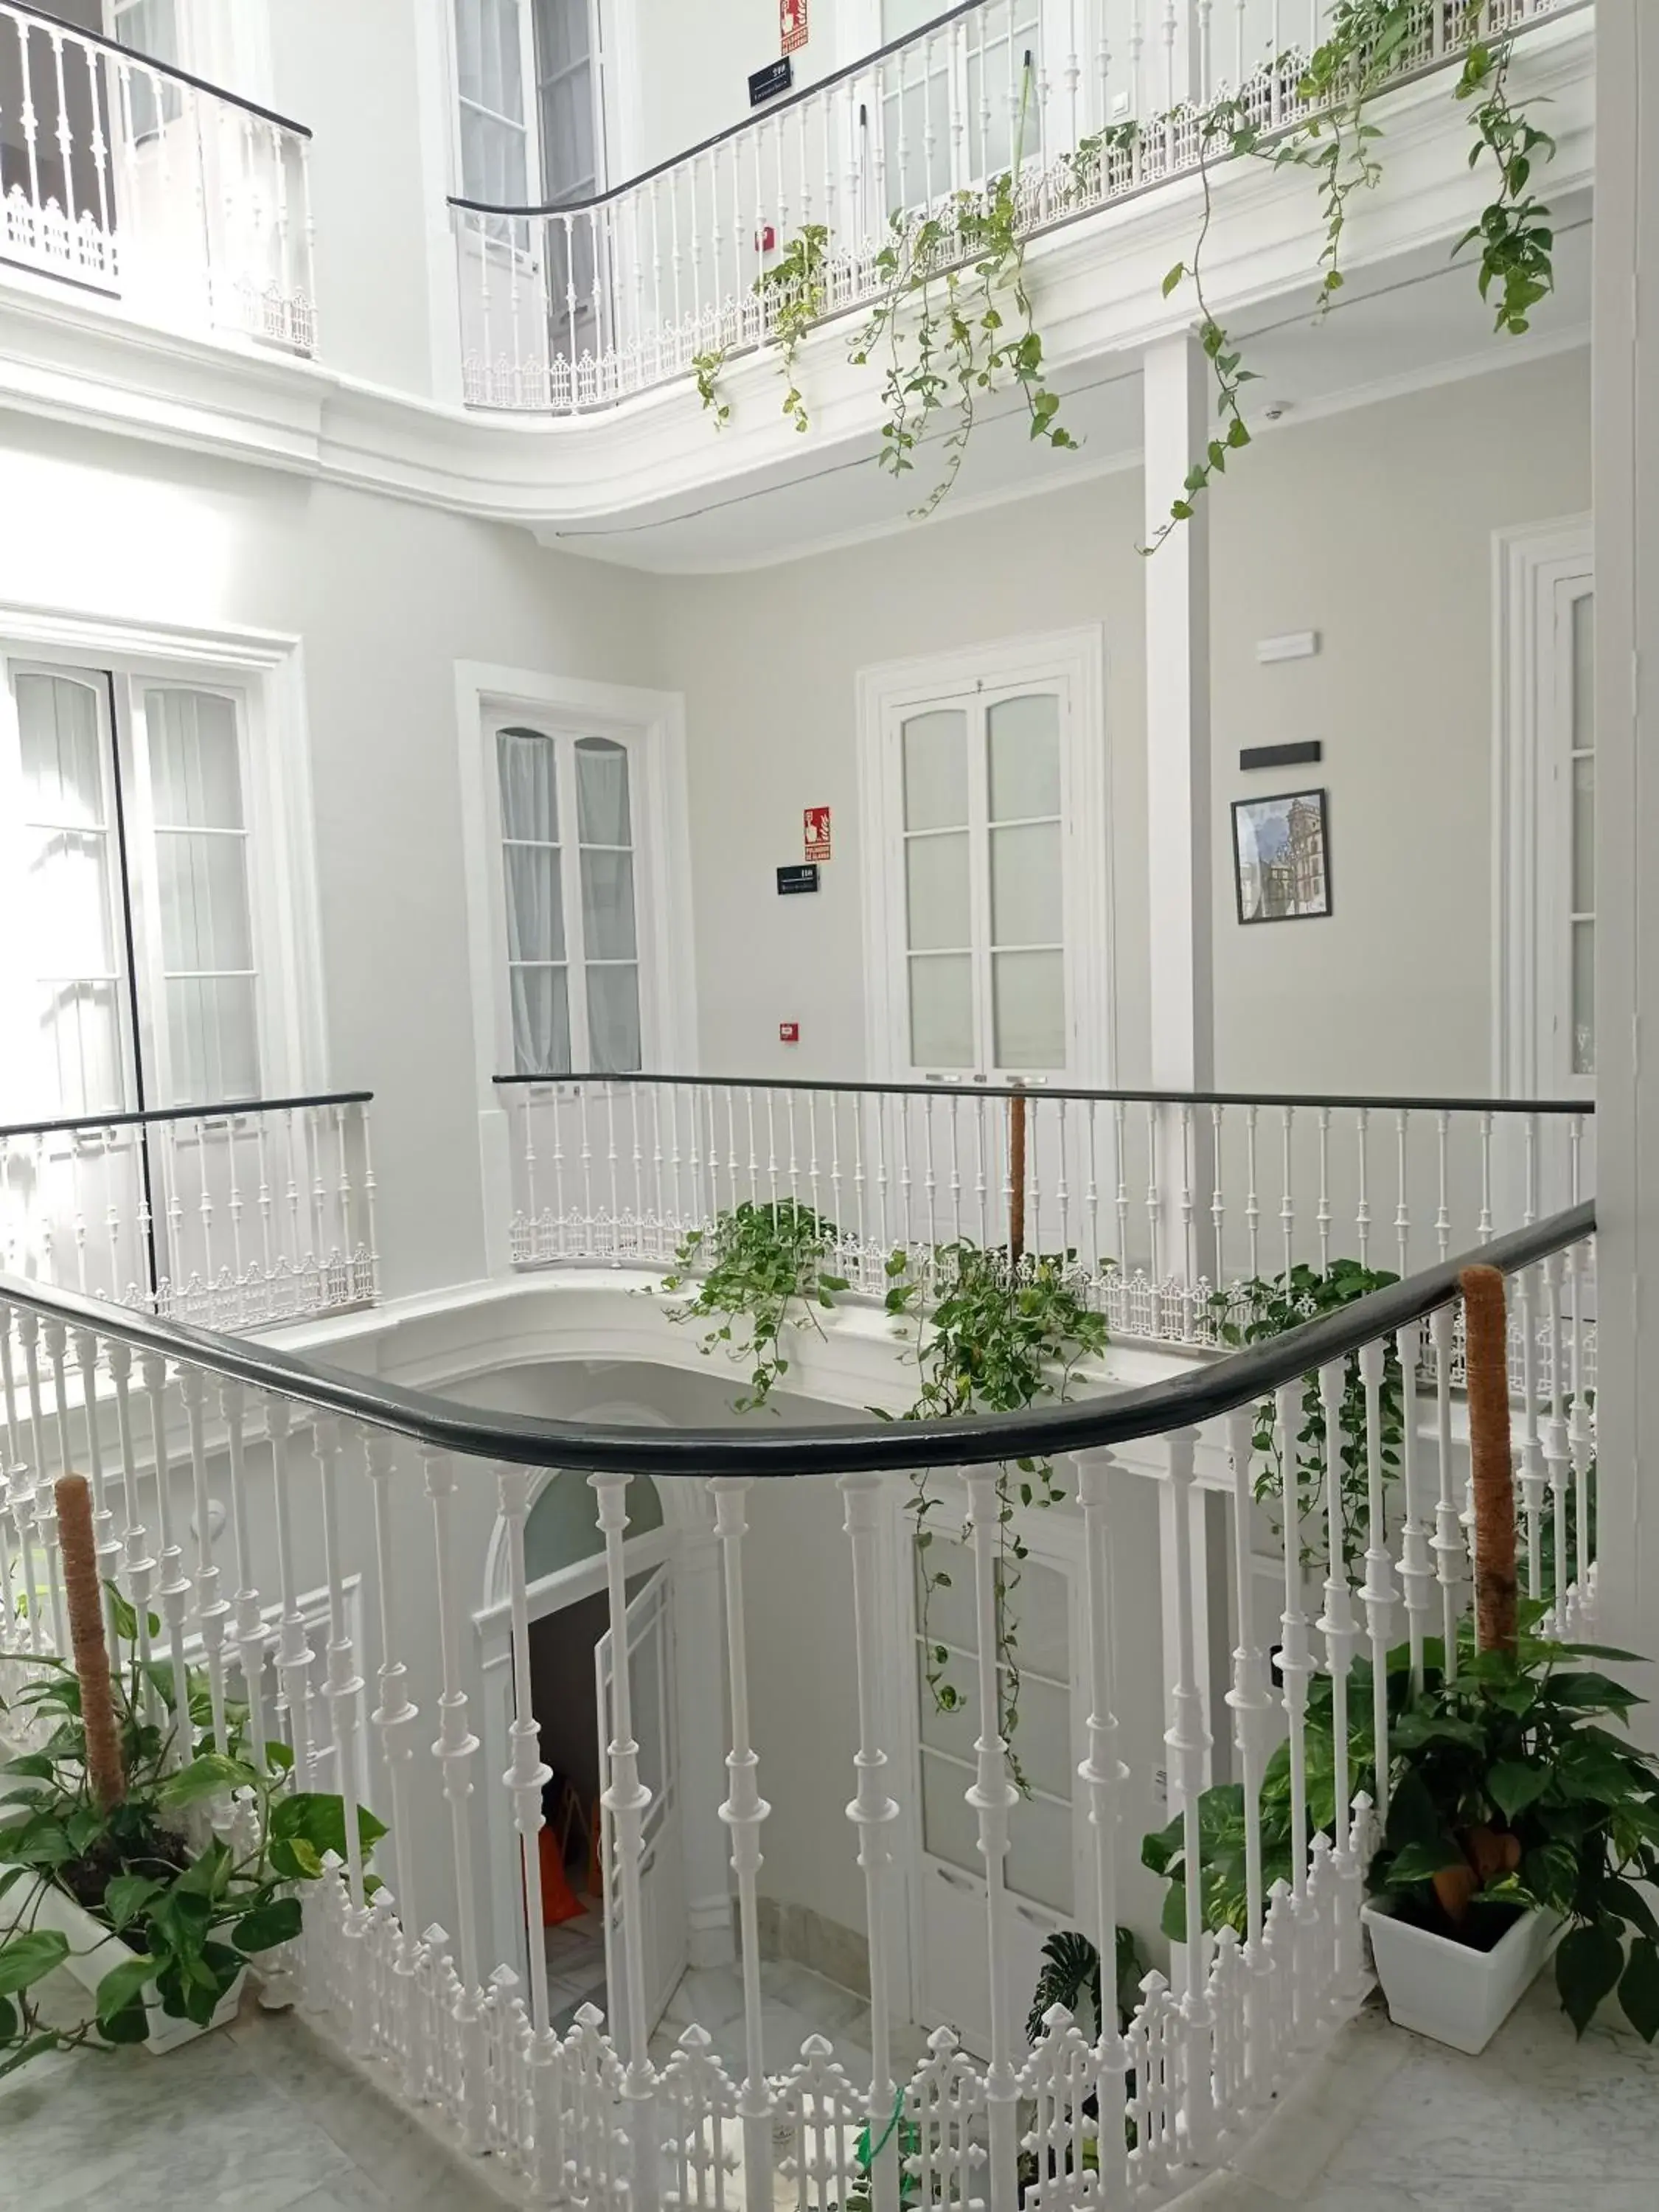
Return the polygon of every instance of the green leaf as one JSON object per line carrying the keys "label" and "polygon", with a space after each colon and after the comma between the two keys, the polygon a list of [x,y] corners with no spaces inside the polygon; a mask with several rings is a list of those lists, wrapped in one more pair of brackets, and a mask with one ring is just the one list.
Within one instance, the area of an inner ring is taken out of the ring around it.
{"label": "green leaf", "polygon": [[1501,1761],[1492,1767],[1486,1778],[1487,1791],[1494,1802],[1510,1822],[1545,1792],[1553,1778],[1548,1767],[1517,1761]]}
{"label": "green leaf", "polygon": [[69,1956],[70,1948],[68,1939],[56,1930],[34,1929],[14,1936],[0,1946],[0,1996],[9,1995],[35,1984],[54,1970]]}
{"label": "green leaf", "polygon": [[53,1760],[42,1753],[33,1753],[21,1755],[0,1765],[0,1773],[9,1774],[52,1781],[57,1778],[57,1768]]}
{"label": "green leaf", "polygon": [[167,1778],[161,1790],[159,1801],[165,1810],[179,1810],[240,1788],[257,1787],[259,1778],[255,1770],[245,1762],[210,1751],[202,1754]]}
{"label": "green leaf", "polygon": [[303,1837],[291,1838],[276,1838],[271,1841],[269,1854],[271,1868],[284,1879],[318,1879],[324,1872],[322,1857]]}
{"label": "green leaf", "polygon": [[1449,1842],[1425,1843],[1410,1843],[1388,1863],[1385,1878],[1388,1887],[1412,1886],[1429,1881],[1447,1868],[1462,1863],[1462,1856]]}
{"label": "green leaf", "polygon": [[125,1874],[111,1878],[105,1893],[104,1909],[112,1928],[118,1931],[126,1927],[167,1886],[161,1881],[138,1875]]}
{"label": "green leaf", "polygon": [[1184,279],[1188,272],[1185,261],[1179,261],[1169,270],[1163,280],[1161,295],[1167,299]]}
{"label": "green leaf", "polygon": [[156,1972],[156,1960],[148,1955],[139,1954],[117,1966],[99,1982],[95,1999],[97,2017],[100,2026],[135,2003]]}
{"label": "green leaf", "polygon": [[1603,1924],[1594,1923],[1572,1929],[1556,1950],[1556,1983],[1565,2008],[1581,2037],[1600,2005],[1620,1982],[1624,1967],[1624,1949],[1616,1933]]}
{"label": "green leaf", "polygon": [[301,1930],[301,1908],[297,1898],[278,1898],[243,1915],[232,1932],[237,1950],[247,1954],[257,1953],[296,1939]]}
{"label": "green leaf", "polygon": [[291,1747],[278,1739],[267,1741],[265,1749],[268,1767],[274,1772],[285,1773],[292,1770],[295,1756]]}
{"label": "green leaf", "polygon": [[1619,1985],[1619,1999],[1628,2021],[1646,2043],[1653,2043],[1659,2033],[1659,1946],[1644,1936],[1633,1943]]}

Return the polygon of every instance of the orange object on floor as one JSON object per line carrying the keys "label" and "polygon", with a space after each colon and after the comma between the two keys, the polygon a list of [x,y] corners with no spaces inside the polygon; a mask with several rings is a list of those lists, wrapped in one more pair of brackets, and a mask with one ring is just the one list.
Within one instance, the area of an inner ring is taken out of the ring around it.
{"label": "orange object on floor", "polygon": [[538,1834],[538,1851],[541,1878],[544,1927],[551,1927],[582,1915],[585,1909],[569,1887],[558,1844],[550,1829],[544,1826]]}

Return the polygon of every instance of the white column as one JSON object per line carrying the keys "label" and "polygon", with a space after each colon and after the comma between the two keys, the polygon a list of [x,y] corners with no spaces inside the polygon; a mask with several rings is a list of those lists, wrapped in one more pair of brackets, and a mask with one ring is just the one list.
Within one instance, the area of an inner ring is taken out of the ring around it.
{"label": "white column", "polygon": [[[1118,1723],[1112,1707],[1114,1662],[1108,1517],[1111,1455],[1103,1451],[1077,1454],[1079,1501],[1084,1519],[1090,1708],[1087,1723],[1089,1750],[1077,1772],[1088,1794],[1092,1882],[1093,1932],[1101,1962],[1101,2000],[1097,2047],[1103,2072],[1108,2081],[1120,2079],[1127,2062],[1116,2013],[1117,1852],[1120,1791],[1129,1773],[1117,1753]],[[1100,2170],[1109,2203],[1127,2194],[1121,2129],[1103,2128],[1099,2146]]]}
{"label": "white column", "polygon": [[1008,1948],[1011,1908],[1006,1888],[1006,1863],[1010,1844],[1010,1815],[1018,1801],[1000,1728],[1001,1700],[997,1580],[1000,1528],[996,1468],[970,1468],[964,1475],[975,1570],[981,1729],[975,1744],[976,1775],[965,1800],[976,1816],[987,1889],[987,1935],[990,2026],[986,2096],[989,2126],[989,2200],[995,2205],[1013,2204],[1017,2196],[1018,2110],[1014,2057],[1010,2034],[1012,2003]]}
{"label": "white column", "polygon": [[[1598,1360],[1596,1417],[1600,1491],[1599,1635],[1646,1654],[1659,1651],[1659,1363],[1651,1355],[1653,1287],[1659,1262],[1659,892],[1650,860],[1659,844],[1659,780],[1653,772],[1659,656],[1659,416],[1650,404],[1655,362],[1654,309],[1659,280],[1659,15],[1634,0],[1622,0],[1598,20],[1594,322],[1597,770]],[[1651,1741],[1656,1721],[1652,1706],[1638,1710],[1638,1725]]]}
{"label": "white column", "polygon": [[[1186,1091],[1213,1088],[1212,860],[1210,790],[1209,535],[1206,505],[1200,499],[1192,520],[1175,529],[1145,565],[1151,1047],[1150,1080],[1155,1090]],[[1206,450],[1212,408],[1211,372],[1196,338],[1185,331],[1148,345],[1142,359],[1146,543],[1155,539],[1194,460]],[[1187,1240],[1178,1196],[1187,1179],[1207,1195],[1215,1182],[1208,1117],[1194,1115],[1189,1167],[1178,1116],[1166,1109],[1159,1115],[1158,1187],[1163,1197],[1162,1245],[1167,1272],[1176,1272]],[[1194,1224],[1198,1272],[1215,1280],[1213,1225],[1202,1215]]]}

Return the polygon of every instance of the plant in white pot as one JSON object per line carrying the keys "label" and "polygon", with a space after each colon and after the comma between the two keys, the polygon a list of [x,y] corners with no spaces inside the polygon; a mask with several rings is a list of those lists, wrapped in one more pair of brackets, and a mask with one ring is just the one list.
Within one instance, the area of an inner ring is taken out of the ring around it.
{"label": "plant in white pot", "polygon": [[1534,1633],[1545,1608],[1517,1601],[1503,1280],[1494,1269],[1465,1273],[1476,1563],[1476,1617],[1452,1658],[1431,1644],[1424,1687],[1391,1724],[1389,1801],[1384,1844],[1370,1868],[1366,1917],[1375,1963],[1394,2021],[1467,2052],[1484,2048],[1554,1948],[1556,1986],[1578,2033],[1615,1989],[1628,2022],[1650,2043],[1659,2032],[1659,1922],[1638,1884],[1659,1880],[1659,1763],[1615,1729],[1639,1698],[1620,1682],[1583,1662],[1600,1659],[1633,1662],[1633,1655],[1593,1645],[1547,1640]]}
{"label": "plant in white pot", "polygon": [[[230,1705],[223,1715],[225,1750],[217,1749],[207,1680],[188,1675],[188,1711],[178,1711],[172,1667],[139,1659],[137,1617],[123,1598],[98,1583],[89,1495],[82,1478],[68,1475],[56,1486],[61,1550],[75,1665],[49,1654],[27,1662],[31,1680],[0,1708],[40,1742],[0,1768],[10,1784],[0,1802],[0,2076],[50,2051],[127,2043],[163,2050],[228,2015],[249,1961],[298,1936],[302,1915],[294,1887],[322,1875],[329,1852],[345,1857],[344,1806],[337,1795],[292,1790],[289,1748],[270,1744],[263,1771],[250,1761],[246,1711]],[[62,1966],[93,1991],[91,2016],[67,2027],[47,2019],[40,2004],[42,1983]],[[359,1812],[363,1856],[386,1831],[370,1813]],[[112,1668],[103,1624],[106,1598],[118,1638]]]}

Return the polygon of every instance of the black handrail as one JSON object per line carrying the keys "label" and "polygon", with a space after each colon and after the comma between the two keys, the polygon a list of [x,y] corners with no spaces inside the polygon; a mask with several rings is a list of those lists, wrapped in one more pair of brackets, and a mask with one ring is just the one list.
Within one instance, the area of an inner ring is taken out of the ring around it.
{"label": "black handrail", "polygon": [[582,198],[535,206],[487,203],[451,194],[448,204],[471,212],[529,217],[556,214],[579,214],[617,198],[726,143],[876,66],[899,49],[925,39],[941,27],[986,4],[986,0],[957,0],[957,3],[915,29],[890,40],[874,51],[781,99],[768,102],[763,113],[744,118],[624,181]]}
{"label": "black handrail", "polygon": [[157,59],[103,34],[86,29],[50,12],[29,0],[6,0],[7,9],[31,16],[52,31],[67,34],[75,41],[100,48],[144,70],[204,93],[307,141],[314,136],[309,127],[177,66]]}
{"label": "black handrail", "polygon": [[1512,1274],[1569,1248],[1595,1233],[1595,1204],[1588,1200],[1284,1333],[1165,1382],[1073,1404],[933,1422],[863,1422],[787,1430],[659,1430],[547,1421],[507,1413],[479,1414],[447,1400],[280,1352],[13,1277],[0,1276],[0,1303],[85,1327],[142,1351],[191,1363],[222,1377],[298,1399],[320,1411],[384,1427],[441,1453],[537,1468],[693,1478],[717,1475],[774,1479],[967,1465],[1111,1447],[1197,1425],[1246,1406],[1431,1314],[1455,1297],[1462,1267],[1484,1263]]}
{"label": "black handrail", "polygon": [[221,1102],[207,1105],[133,1110],[38,1122],[0,1126],[0,1141],[27,1136],[100,1131],[121,1126],[147,1126],[183,1121],[226,1121],[262,1114],[316,1107],[354,1105],[371,1103],[374,1094],[368,1091],[353,1091],[277,1098]]}
{"label": "black handrail", "polygon": [[977,1082],[890,1083],[592,1071],[564,1074],[503,1074],[491,1079],[497,1086],[597,1084],[672,1085],[839,1094],[975,1098],[983,1097],[1208,1106],[1468,1113],[1518,1115],[1595,1115],[1594,1101],[1248,1093],[1058,1087],[1046,1084],[998,1085]]}

